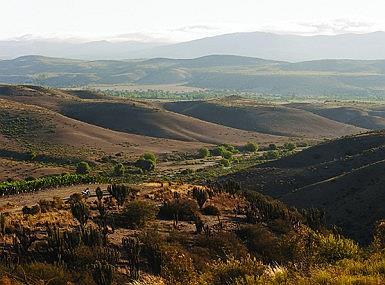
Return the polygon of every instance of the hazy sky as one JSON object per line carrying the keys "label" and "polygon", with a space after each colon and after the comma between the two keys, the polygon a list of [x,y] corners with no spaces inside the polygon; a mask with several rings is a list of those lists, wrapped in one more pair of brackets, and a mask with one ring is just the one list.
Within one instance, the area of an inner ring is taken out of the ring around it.
{"label": "hazy sky", "polygon": [[104,39],[127,39],[150,40],[155,38],[160,40],[181,41],[225,33],[248,31],[268,31],[284,33],[305,34],[336,34],[348,32],[368,32],[381,30],[385,31],[384,0],[230,0],[76,0],[0,0],[0,39],[24,37],[79,38],[93,40]]}

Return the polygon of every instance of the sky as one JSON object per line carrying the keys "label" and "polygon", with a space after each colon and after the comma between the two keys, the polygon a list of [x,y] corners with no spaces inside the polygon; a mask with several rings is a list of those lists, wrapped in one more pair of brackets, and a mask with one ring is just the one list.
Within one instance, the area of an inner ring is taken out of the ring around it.
{"label": "sky", "polygon": [[0,39],[23,39],[38,38],[63,39],[77,41],[100,40],[123,41],[128,40],[170,42],[178,42],[227,33],[240,32],[261,31],[288,34],[313,35],[318,34],[364,33],[378,31],[385,31],[385,18],[383,14],[385,7],[385,1],[381,0],[262,0],[107,0],[0,0]]}

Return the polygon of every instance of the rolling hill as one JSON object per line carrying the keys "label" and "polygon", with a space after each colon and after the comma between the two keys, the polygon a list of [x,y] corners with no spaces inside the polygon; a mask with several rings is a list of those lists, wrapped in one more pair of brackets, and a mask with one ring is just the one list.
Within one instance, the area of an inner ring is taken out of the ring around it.
{"label": "rolling hill", "polygon": [[357,128],[351,125],[347,125],[327,118],[303,110],[275,104],[260,104],[252,100],[247,100],[240,98],[229,97],[224,99],[204,101],[176,102],[166,103],[163,106],[168,110],[207,121],[231,127],[246,130],[276,135],[308,138],[333,137],[356,133],[364,131],[364,129]]}
{"label": "rolling hill", "polygon": [[212,55],[203,57],[190,59],[155,58],[147,60],[106,60],[88,61],[37,56],[26,56],[10,60],[0,60],[0,82],[12,84],[23,84],[42,85],[54,87],[79,87],[101,85],[114,86],[112,85],[143,84],[148,85],[167,84],[182,85],[207,89],[226,90],[244,90],[266,95],[294,96],[311,97],[315,96],[330,97],[376,99],[385,95],[385,65],[383,60],[364,61],[360,60],[323,60],[294,63],[228,55]]}
{"label": "rolling hill", "polygon": [[228,177],[240,182],[244,187],[270,195],[296,207],[303,208],[309,208],[314,207],[322,209],[326,212],[327,223],[337,225],[346,234],[361,242],[368,242],[375,221],[385,218],[385,212],[382,203],[385,195],[383,189],[384,182],[382,174],[385,162],[385,133],[381,131],[346,137],[326,142],[307,149],[292,156],[253,167],[235,174]]}

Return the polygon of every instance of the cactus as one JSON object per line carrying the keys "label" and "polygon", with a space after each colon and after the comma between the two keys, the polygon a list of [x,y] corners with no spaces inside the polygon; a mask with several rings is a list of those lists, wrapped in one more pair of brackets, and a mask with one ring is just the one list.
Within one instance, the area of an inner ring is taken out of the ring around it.
{"label": "cactus", "polygon": [[2,235],[6,234],[5,233],[6,225],[6,217],[4,213],[0,213],[0,230]]}
{"label": "cactus", "polygon": [[192,195],[195,200],[196,200],[201,210],[205,203],[209,198],[208,192],[205,190],[194,187],[192,191]]}
{"label": "cactus", "polygon": [[98,201],[101,202],[103,197],[103,192],[100,187],[97,187],[95,191]]}
{"label": "cactus", "polygon": [[205,224],[200,215],[196,215],[194,222],[195,224],[197,234],[201,234],[204,228]]}
{"label": "cactus", "polygon": [[133,237],[126,237],[128,238],[123,238],[122,242],[123,246],[126,251],[127,252],[131,278],[135,279],[136,280],[139,278],[140,260],[139,261],[141,249],[140,243],[138,239]]}
{"label": "cactus", "polygon": [[90,217],[90,212],[88,206],[82,201],[78,201],[72,204],[71,205],[71,210],[72,214],[74,217],[80,224],[82,231],[84,231],[85,224],[86,224]]}
{"label": "cactus", "polygon": [[113,280],[113,276],[114,268],[113,266],[105,262],[101,262],[97,261],[93,266],[92,268],[93,270],[92,275],[93,279],[97,285],[111,285]]}
{"label": "cactus", "polygon": [[122,206],[129,197],[134,198],[135,191],[129,187],[125,185],[121,184],[111,184],[113,185],[109,185],[107,189],[111,196],[117,200],[118,206]]}

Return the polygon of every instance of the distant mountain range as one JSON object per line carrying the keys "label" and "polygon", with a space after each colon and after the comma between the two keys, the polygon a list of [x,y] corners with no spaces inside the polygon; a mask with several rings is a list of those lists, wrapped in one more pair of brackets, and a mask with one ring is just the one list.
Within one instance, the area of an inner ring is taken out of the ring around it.
{"label": "distant mountain range", "polygon": [[176,44],[129,42],[118,42],[100,41],[84,43],[57,42],[42,40],[32,40],[0,41],[0,58],[8,59],[31,54],[55,57],[60,57],[91,60],[96,59],[125,59],[161,57],[176,58],[192,58],[215,54],[225,54],[254,57],[294,62],[301,61],[323,59],[354,59],[358,60],[385,59],[385,32],[378,32],[363,34],[346,34],[330,36],[322,35],[316,36],[283,35],[260,32],[251,32],[249,33],[234,33],[205,38]]}

